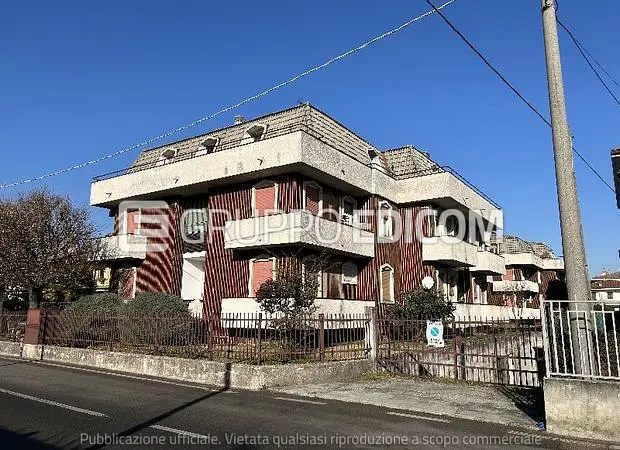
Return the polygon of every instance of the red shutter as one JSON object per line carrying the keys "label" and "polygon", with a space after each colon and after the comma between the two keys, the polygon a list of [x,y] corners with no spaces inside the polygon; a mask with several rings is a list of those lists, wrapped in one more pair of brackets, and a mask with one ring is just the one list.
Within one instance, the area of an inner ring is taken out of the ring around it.
{"label": "red shutter", "polygon": [[265,215],[267,211],[273,211],[275,208],[275,185],[270,185],[272,186],[268,186],[257,188],[255,188],[255,207],[256,215],[260,216]]}
{"label": "red shutter", "polygon": [[135,210],[133,211],[129,211],[125,214],[127,214],[127,231],[126,229],[127,234],[136,234],[138,230],[139,222],[139,211]]}
{"label": "red shutter", "polygon": [[251,296],[255,297],[258,290],[263,283],[268,280],[272,279],[273,275],[273,262],[270,260],[257,260],[252,262],[252,289]]}
{"label": "red shutter", "polygon": [[310,212],[315,215],[319,215],[319,191],[316,187],[310,186],[306,186],[306,209]]}

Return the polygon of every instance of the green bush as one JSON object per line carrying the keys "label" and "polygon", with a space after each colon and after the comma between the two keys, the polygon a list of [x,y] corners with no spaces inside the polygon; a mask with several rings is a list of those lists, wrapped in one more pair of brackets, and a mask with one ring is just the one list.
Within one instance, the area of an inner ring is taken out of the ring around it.
{"label": "green bush", "polygon": [[124,312],[127,314],[142,314],[147,313],[154,314],[187,313],[188,309],[187,304],[179,297],[168,293],[150,292],[138,293],[134,299],[128,300],[124,306]]}
{"label": "green bush", "polygon": [[118,317],[121,313],[123,305],[123,299],[114,293],[102,293],[84,296],[69,305],[53,319],[58,329],[57,338],[60,339],[60,344],[70,344],[76,347],[84,347],[95,346],[99,343],[114,341],[118,338]]}
{"label": "green bush", "polygon": [[106,313],[118,312],[123,305],[123,300],[118,294],[112,293],[101,293],[99,294],[94,294],[81,297],[77,300],[69,304],[64,310],[68,312],[93,313],[108,312]]}
{"label": "green bush", "polygon": [[122,344],[130,346],[152,346],[157,347],[164,346],[185,345],[191,342],[191,338],[196,334],[196,328],[201,325],[201,321],[192,317],[188,310],[186,303],[179,297],[166,293],[138,293],[135,298],[127,301],[123,308],[122,318],[119,322],[120,337]]}
{"label": "green bush", "polygon": [[400,301],[393,305],[387,305],[386,309],[390,318],[402,320],[410,319],[431,320],[442,320],[451,316],[455,309],[455,307],[452,303],[448,302],[435,290],[430,290],[420,289],[412,291],[402,292],[400,296]]}

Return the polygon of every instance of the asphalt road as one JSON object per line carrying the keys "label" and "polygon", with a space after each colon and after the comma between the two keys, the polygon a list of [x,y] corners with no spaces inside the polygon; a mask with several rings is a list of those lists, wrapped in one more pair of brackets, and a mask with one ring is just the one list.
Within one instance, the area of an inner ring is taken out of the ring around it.
{"label": "asphalt road", "polygon": [[[350,403],[299,398],[274,393],[211,389],[203,387],[34,362],[0,358],[0,449],[155,448],[229,448],[233,449],[280,448],[587,448],[586,444],[547,436],[544,432],[522,431],[499,426],[443,417],[410,414],[405,412]],[[422,398],[411,398],[412,402],[430,401]]]}

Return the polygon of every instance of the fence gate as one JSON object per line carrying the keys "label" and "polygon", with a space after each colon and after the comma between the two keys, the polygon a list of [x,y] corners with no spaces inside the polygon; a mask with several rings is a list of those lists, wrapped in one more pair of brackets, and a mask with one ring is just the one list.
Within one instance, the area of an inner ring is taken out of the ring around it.
{"label": "fence gate", "polygon": [[381,368],[392,373],[408,375],[449,378],[459,380],[518,386],[539,387],[544,374],[544,354],[541,323],[539,318],[509,320],[503,319],[452,318],[443,321],[443,347],[430,346],[427,342],[427,329],[428,323],[426,319],[402,320],[381,317],[378,321],[378,363]]}

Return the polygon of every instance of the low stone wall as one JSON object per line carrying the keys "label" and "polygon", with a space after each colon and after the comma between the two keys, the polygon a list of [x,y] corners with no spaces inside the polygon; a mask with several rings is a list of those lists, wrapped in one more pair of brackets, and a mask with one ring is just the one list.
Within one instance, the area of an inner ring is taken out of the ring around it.
{"label": "low stone wall", "polygon": [[374,369],[372,360],[364,360],[318,363],[256,366],[252,365],[211,361],[200,359],[191,359],[117,352],[28,344],[22,346],[18,343],[0,342],[0,354],[17,357],[96,368],[133,374],[163,378],[214,386],[256,390],[267,388],[353,380]]}
{"label": "low stone wall", "polygon": [[556,434],[595,439],[602,439],[620,442],[620,382],[606,381],[593,381],[573,379],[546,378],[543,383],[546,415],[547,430]]}

